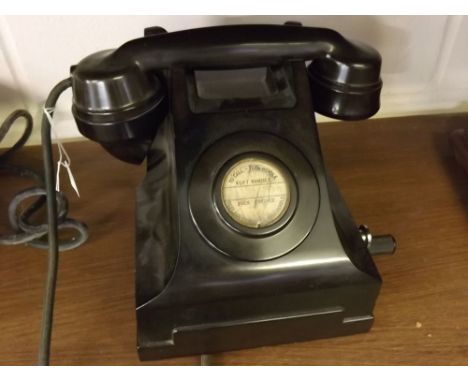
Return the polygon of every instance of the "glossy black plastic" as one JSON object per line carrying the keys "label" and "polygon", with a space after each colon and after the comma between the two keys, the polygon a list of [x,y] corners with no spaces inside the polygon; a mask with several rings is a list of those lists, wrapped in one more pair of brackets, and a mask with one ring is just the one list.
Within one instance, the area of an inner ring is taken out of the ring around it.
{"label": "glossy black plastic", "polygon": [[[156,126],[167,111],[164,100],[166,93],[158,78],[162,70],[177,67],[196,69],[224,69],[282,65],[286,62],[312,60],[309,71],[316,111],[325,115],[340,119],[355,119],[368,117],[376,113],[379,107],[381,57],[376,50],[350,42],[333,30],[292,25],[234,25],[204,28],[168,33],[160,27],[148,28],[146,37],[127,42],[118,49],[95,53],[84,59],[72,70],[73,90],[73,113],[82,134],[98,142],[112,142],[130,139],[153,139]],[[135,157],[129,157],[129,161],[135,162]],[[142,160],[141,154],[136,158]],[[119,157],[125,160],[125,155]]]}
{"label": "glossy black plastic", "polygon": [[[233,107],[230,113],[219,110],[197,112],[191,109],[196,93],[190,91],[190,70],[176,68],[170,73],[171,118],[164,121],[148,154],[148,172],[138,192],[136,268],[138,337],[139,355],[143,360],[221,351],[369,331],[373,321],[372,311],[380,288],[380,277],[357,228],[323,165],[314,117],[307,71],[303,61],[285,65],[284,70],[291,73],[290,89],[294,94],[297,103],[271,109],[267,106],[251,110]],[[294,217],[278,230],[256,240],[230,227],[213,213],[217,195],[209,191],[227,161],[240,155],[260,151],[286,163],[284,144],[305,160],[306,167],[296,157],[286,164],[298,186],[299,200],[310,200],[295,211]],[[289,247],[277,254],[280,244]],[[305,235],[296,236],[299,231],[305,228]],[[301,182],[310,183],[302,189]],[[281,243],[274,243],[282,235]]]}
{"label": "glossy black plastic", "polygon": [[153,74],[142,72],[137,65],[124,65],[117,60],[108,60],[113,51],[102,51],[89,56],[80,62],[72,71],[73,103],[72,109],[79,131],[88,138],[99,142],[112,154],[118,158],[133,163],[139,163],[145,159],[146,153],[157,130],[157,126],[167,114],[167,106],[166,93],[158,77]]}
{"label": "glossy black plastic", "polygon": [[[368,118],[376,113],[380,106],[380,93],[382,86],[382,82],[380,78],[380,63],[373,59],[345,63],[336,59],[329,60],[314,60],[308,68],[311,87],[315,110],[324,115],[337,119],[352,120]],[[368,57],[379,57],[378,52],[364,44],[354,43],[356,48],[368,53]]]}
{"label": "glossy black plastic", "polygon": [[[158,28],[147,29],[147,37],[131,41],[115,50],[95,54],[80,62],[72,71],[74,101],[73,112],[83,134],[99,142],[120,159],[135,162],[147,155],[147,173],[137,192],[136,227],[136,295],[139,357],[143,360],[222,351],[369,331],[373,321],[373,308],[380,289],[381,279],[358,229],[323,163],[313,111],[343,119],[363,118],[377,112],[380,87],[380,56],[375,50],[351,43],[332,30],[291,25],[238,25],[206,28],[170,33]],[[295,194],[291,209],[277,225],[255,235],[232,224],[216,212],[218,179],[232,160],[255,153],[271,157],[285,165]],[[238,98],[219,99],[217,94],[199,94],[195,71],[253,68],[264,67],[273,75],[273,90],[264,96],[247,92]],[[313,60],[309,69],[304,63]]]}
{"label": "glossy black plastic", "polygon": [[[235,258],[252,261],[272,260],[288,253],[303,242],[313,228],[318,213],[320,197],[316,176],[309,162],[295,147],[286,141],[264,131],[259,133],[252,128],[252,131],[240,132],[226,136],[218,141],[202,154],[192,176],[189,192],[190,211],[199,232],[206,240],[220,252]],[[223,217],[219,192],[219,179],[223,177],[224,170],[232,162],[247,154],[256,157],[268,157],[284,166],[290,175],[291,204],[282,221],[268,228],[250,230],[231,221],[228,216]]]}

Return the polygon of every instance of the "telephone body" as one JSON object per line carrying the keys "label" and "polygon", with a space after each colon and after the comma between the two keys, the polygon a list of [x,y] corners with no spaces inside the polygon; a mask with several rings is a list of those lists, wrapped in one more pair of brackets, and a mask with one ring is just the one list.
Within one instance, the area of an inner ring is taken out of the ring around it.
{"label": "telephone body", "polygon": [[81,133],[100,144],[115,157],[131,163],[140,163],[146,159],[147,173],[137,191],[136,210],[136,304],[138,351],[142,360],[207,353],[358,333],[368,331],[373,323],[373,310],[382,281],[372,259],[369,245],[353,220],[323,162],[314,115],[315,111],[335,119],[352,120],[368,118],[378,111],[381,86],[380,72],[381,58],[377,51],[361,44],[349,42],[334,30],[287,25],[242,25],[211,27],[168,33],[160,27],[146,28],[145,37],[128,42],[117,49],[92,54],[72,68],[73,113]]}

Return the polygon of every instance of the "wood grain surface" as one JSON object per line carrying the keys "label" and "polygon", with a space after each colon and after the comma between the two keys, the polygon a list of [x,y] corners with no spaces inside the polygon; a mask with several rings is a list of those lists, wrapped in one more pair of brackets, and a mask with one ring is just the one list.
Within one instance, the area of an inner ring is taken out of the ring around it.
{"label": "wood grain surface", "polygon": [[[398,248],[394,256],[377,257],[376,262],[384,281],[375,311],[376,320],[371,332],[352,336],[223,353],[214,356],[214,364],[226,365],[393,365],[468,364],[468,177],[456,163],[448,145],[448,132],[456,128],[468,126],[468,114],[385,119],[320,125],[320,132],[325,160],[336,180],[357,222],[367,224],[374,233],[391,233],[397,238]],[[135,348],[136,330],[134,307],[134,218],[135,188],[143,175],[145,166],[135,167],[114,159],[93,142],[78,142],[66,145],[73,159],[73,169],[79,184],[81,199],[68,192],[72,217],[86,221],[92,233],[89,242],[79,249],[61,254],[58,282],[51,363],[57,365],[192,365],[199,364],[199,357],[190,357],[140,364]],[[46,252],[18,245],[18,247],[0,247],[0,364],[30,365],[36,363],[42,299],[46,268]],[[0,180],[0,232],[7,232],[6,207],[13,194],[27,186],[28,182],[3,176]],[[41,168],[41,155],[38,147],[23,149],[14,162]]]}

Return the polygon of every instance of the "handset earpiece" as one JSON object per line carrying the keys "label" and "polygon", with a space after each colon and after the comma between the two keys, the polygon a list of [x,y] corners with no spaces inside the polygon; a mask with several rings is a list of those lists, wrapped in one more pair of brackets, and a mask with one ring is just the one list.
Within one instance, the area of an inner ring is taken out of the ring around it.
{"label": "handset earpiece", "polygon": [[122,160],[133,163],[139,163],[144,160],[147,151],[157,131],[157,126],[165,116],[167,112],[166,92],[163,84],[157,76],[141,70],[139,66],[132,61],[115,59],[112,49],[95,53],[87,57],[72,69],[73,104],[72,111],[80,132],[89,139],[99,142],[103,147],[113,155]]}
{"label": "handset earpiece", "polygon": [[350,120],[366,119],[377,113],[380,107],[380,95],[382,84],[380,77],[381,58],[378,52],[372,48],[359,43],[353,43],[356,47],[356,51],[361,52],[361,56],[369,58],[360,60],[357,56],[347,62],[339,58],[332,57],[315,60],[308,66],[309,79],[315,111],[326,116],[337,119]]}

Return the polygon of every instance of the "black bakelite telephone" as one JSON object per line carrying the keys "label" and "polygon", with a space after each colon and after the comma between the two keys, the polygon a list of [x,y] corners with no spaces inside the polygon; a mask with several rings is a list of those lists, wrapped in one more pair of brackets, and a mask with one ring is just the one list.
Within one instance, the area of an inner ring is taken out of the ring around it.
{"label": "black bakelite telephone", "polygon": [[[147,173],[137,192],[136,225],[136,310],[138,326],[138,352],[142,360],[206,353],[357,333],[369,330],[373,321],[373,309],[382,281],[370,255],[395,251],[395,242],[391,236],[372,237],[365,226],[356,226],[323,163],[313,111],[340,120],[366,119],[379,110],[381,57],[374,49],[345,39],[335,31],[288,23],[284,25],[240,25],[211,27],[168,33],[160,27],[146,28],[145,37],[127,42],[118,49],[99,52],[85,58],[71,70],[71,79],[59,84],[49,97],[48,104],[53,106],[60,91],[71,84],[73,91],[73,114],[81,134],[99,143],[114,156],[126,162],[139,163],[147,159]],[[46,169],[52,162],[46,148],[51,144],[46,120],[43,131]],[[49,198],[49,218],[53,219],[55,198]]]}

